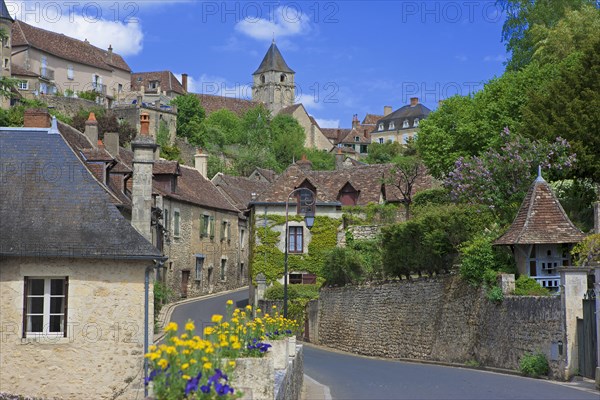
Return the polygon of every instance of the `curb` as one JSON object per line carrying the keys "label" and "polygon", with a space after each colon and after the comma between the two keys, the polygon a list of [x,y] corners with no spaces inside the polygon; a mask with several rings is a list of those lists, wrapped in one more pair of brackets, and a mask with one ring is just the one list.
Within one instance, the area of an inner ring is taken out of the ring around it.
{"label": "curb", "polygon": [[164,329],[170,320],[173,312],[176,307],[180,305],[189,303],[197,301],[200,301],[240,291],[249,289],[249,286],[245,286],[243,287],[234,289],[205,295],[202,296],[184,299],[179,301],[167,304],[163,306],[159,315],[158,319],[160,330],[160,332],[154,335],[153,343],[155,344],[159,342],[164,338],[165,334]]}
{"label": "curb", "polygon": [[303,400],[332,400],[332,398],[329,386],[324,385],[309,376],[305,374],[303,375],[304,381],[302,393],[301,398]]}

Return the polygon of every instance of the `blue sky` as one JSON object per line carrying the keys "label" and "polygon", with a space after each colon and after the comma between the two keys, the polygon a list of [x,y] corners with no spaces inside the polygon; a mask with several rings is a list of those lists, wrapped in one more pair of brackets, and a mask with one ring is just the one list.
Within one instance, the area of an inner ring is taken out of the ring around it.
{"label": "blue sky", "polygon": [[506,54],[500,39],[503,16],[493,1],[316,1],[302,2],[255,1],[241,2],[204,1],[61,1],[17,2],[6,0],[7,6],[14,15],[38,26],[90,41],[100,47],[112,46],[123,55],[134,71],[170,70],[177,74],[188,73],[195,91],[248,98],[250,94],[251,74],[258,66],[273,37],[290,67],[295,70],[299,101],[326,127],[349,127],[354,113],[362,119],[366,113],[382,114],[384,105],[390,105],[396,109],[409,102],[410,97],[418,97],[430,108],[436,108],[438,101],[457,93],[464,94],[480,89],[483,82],[503,73]]}

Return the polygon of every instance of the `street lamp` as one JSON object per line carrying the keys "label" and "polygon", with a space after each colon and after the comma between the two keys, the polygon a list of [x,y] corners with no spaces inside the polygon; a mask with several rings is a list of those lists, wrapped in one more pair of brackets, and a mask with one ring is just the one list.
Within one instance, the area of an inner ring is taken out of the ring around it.
{"label": "street lamp", "polygon": [[[289,233],[289,226],[288,222],[289,210],[289,198],[296,193],[300,193],[299,200],[299,213],[305,214],[304,215],[305,224],[309,230],[313,227],[315,219],[316,209],[316,194],[311,190],[307,188],[298,188],[290,192],[286,199],[285,239],[284,275],[284,307],[283,314],[284,318],[287,318],[288,310],[288,273]],[[304,246],[304,239],[302,244]]]}

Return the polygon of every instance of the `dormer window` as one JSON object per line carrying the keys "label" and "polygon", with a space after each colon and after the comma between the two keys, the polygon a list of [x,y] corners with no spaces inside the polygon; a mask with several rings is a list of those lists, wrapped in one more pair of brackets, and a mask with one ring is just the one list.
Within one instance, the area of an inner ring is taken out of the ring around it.
{"label": "dormer window", "polygon": [[158,85],[159,82],[157,81],[151,81],[148,86],[150,90],[151,89],[157,89]]}
{"label": "dormer window", "polygon": [[286,75],[285,74],[281,74],[280,77],[280,82],[285,82],[286,78]]}
{"label": "dormer window", "polygon": [[409,126],[409,122],[407,118],[406,120],[404,120],[403,124],[403,128],[408,128]]}
{"label": "dormer window", "polygon": [[378,130],[383,131],[384,129],[384,124],[382,123],[380,123],[378,129]]}
{"label": "dormer window", "polygon": [[355,142],[359,142],[360,141],[360,137],[359,136],[355,136],[354,140]]}
{"label": "dormer window", "polygon": [[389,129],[392,130],[390,129],[395,129],[395,125],[393,121],[391,121],[389,125]]}
{"label": "dormer window", "polygon": [[413,123],[413,127],[418,127],[419,125],[419,118],[415,118],[414,122]]}

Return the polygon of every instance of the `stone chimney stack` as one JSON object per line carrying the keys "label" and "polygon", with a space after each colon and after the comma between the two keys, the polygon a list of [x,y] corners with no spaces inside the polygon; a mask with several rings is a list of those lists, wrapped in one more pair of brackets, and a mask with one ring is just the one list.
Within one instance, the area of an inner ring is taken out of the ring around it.
{"label": "stone chimney stack", "polygon": [[157,146],[152,138],[149,134],[149,115],[143,112],[140,116],[140,133],[131,144],[134,153],[133,168],[132,203],[132,226],[152,244],[151,218],[152,210],[152,172],[154,161],[154,156]]}
{"label": "stone chimney stack", "polygon": [[51,118],[49,113],[47,109],[43,108],[34,108],[32,109],[28,109],[24,111],[24,127],[31,128],[47,128],[51,126]]}
{"label": "stone chimney stack", "polygon": [[343,166],[344,160],[344,156],[340,147],[338,147],[335,157],[336,157],[336,170],[340,170],[344,168],[344,164]]}
{"label": "stone chimney stack", "polygon": [[119,134],[116,132],[106,132],[104,135],[104,144],[106,149],[111,155],[112,156],[116,158],[119,154]]}
{"label": "stone chimney stack", "polygon": [[182,76],[182,83],[181,81],[184,90],[187,94],[188,88],[188,75],[187,73],[183,73]]}
{"label": "stone chimney stack", "polygon": [[359,122],[358,115],[356,114],[353,115],[352,124],[352,128],[356,128],[359,124]]}
{"label": "stone chimney stack", "polygon": [[309,160],[307,158],[305,154],[303,154],[301,160],[297,161],[296,164],[299,167],[303,170],[307,170],[308,171],[312,170],[312,162]]}
{"label": "stone chimney stack", "polygon": [[88,119],[85,123],[85,129],[84,133],[92,145],[96,148],[98,140],[98,123],[94,113],[90,113]]}
{"label": "stone chimney stack", "polygon": [[384,106],[384,116],[386,116],[392,113],[392,106]]}
{"label": "stone chimney stack", "polygon": [[415,106],[419,104],[419,98],[417,97],[412,97],[410,100],[410,104],[411,106]]}
{"label": "stone chimney stack", "polygon": [[109,63],[112,63],[113,59],[113,49],[111,44],[110,43],[108,50],[107,58]]}
{"label": "stone chimney stack", "polygon": [[203,151],[199,148],[198,148],[196,153],[194,157],[195,161],[195,168],[199,171],[202,176],[208,179],[207,173],[208,174],[207,168],[208,166],[208,155],[201,152]]}

